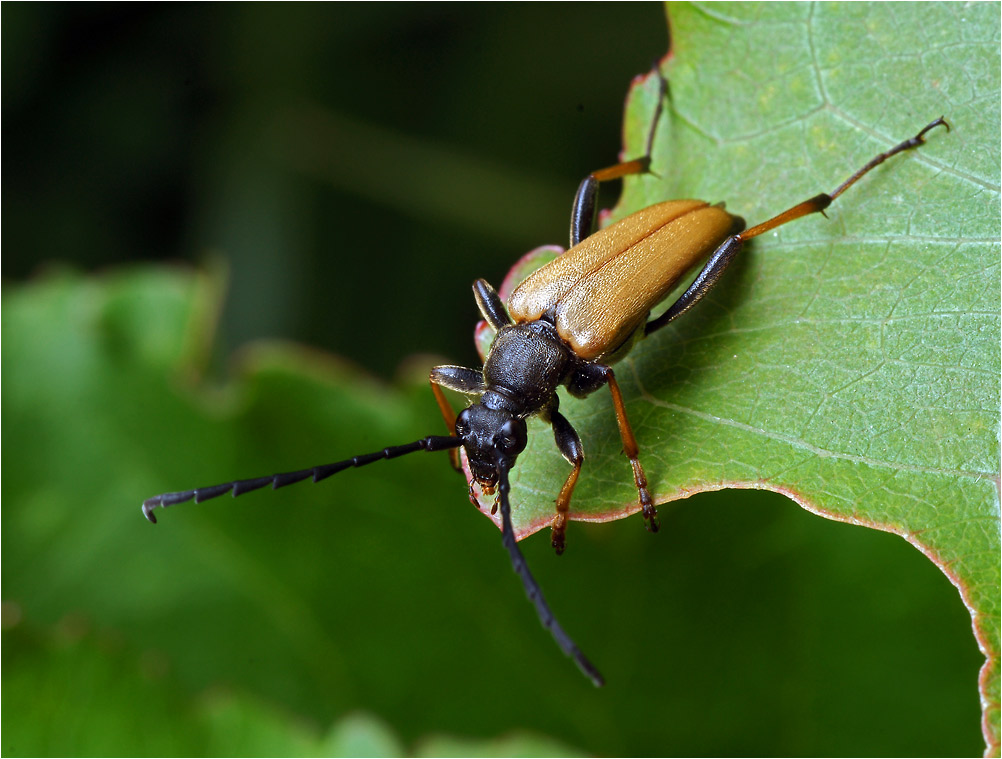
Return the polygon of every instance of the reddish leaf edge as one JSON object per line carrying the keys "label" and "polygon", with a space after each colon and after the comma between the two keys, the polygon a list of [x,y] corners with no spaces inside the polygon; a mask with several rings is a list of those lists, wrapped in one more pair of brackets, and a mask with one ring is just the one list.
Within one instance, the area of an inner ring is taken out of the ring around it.
{"label": "reddish leaf edge", "polygon": [[[990,697],[990,684],[999,674],[999,651],[992,646],[991,638],[983,625],[983,615],[978,611],[967,586],[951,568],[951,564],[931,546],[923,543],[915,533],[895,525],[839,513],[819,506],[798,491],[762,481],[721,481],[688,488],[683,487],[655,499],[655,505],[659,508],[687,499],[696,494],[733,489],[770,491],[784,496],[809,513],[831,521],[869,528],[899,536],[919,551],[939,569],[957,590],[971,617],[973,633],[979,649],[986,659],[979,671],[978,688],[982,711],[981,727],[986,746],[984,757],[999,756],[1000,743],[993,716],[1000,713],[1000,703]],[[632,502],[602,512],[585,514],[572,510],[568,516],[569,521],[588,523],[605,523],[619,520],[638,514],[641,510],[639,503]],[[556,513],[552,516],[541,517],[515,529],[516,540],[520,541],[551,526]],[[491,513],[490,505],[480,503],[471,495],[471,502],[501,530],[500,515]],[[464,471],[469,479],[470,473],[464,459]]]}

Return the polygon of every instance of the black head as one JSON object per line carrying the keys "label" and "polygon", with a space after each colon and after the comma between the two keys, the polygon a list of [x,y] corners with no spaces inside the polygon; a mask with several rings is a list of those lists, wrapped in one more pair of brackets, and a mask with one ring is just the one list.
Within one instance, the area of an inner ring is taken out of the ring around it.
{"label": "black head", "polygon": [[493,409],[478,403],[467,408],[459,414],[456,420],[455,431],[465,449],[473,477],[486,495],[493,494],[497,488],[499,465],[509,470],[513,467],[518,455],[525,449],[527,442],[526,420],[514,417],[509,411]]}

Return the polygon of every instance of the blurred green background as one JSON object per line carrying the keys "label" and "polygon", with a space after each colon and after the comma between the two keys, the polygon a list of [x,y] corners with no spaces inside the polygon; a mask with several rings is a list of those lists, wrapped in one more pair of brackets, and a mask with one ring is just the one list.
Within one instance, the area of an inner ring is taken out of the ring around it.
{"label": "blurred green background", "polygon": [[[626,88],[668,45],[660,5],[222,5],[93,6],[6,4],[2,32],[4,144],[3,754],[647,754],[973,755],[982,751],[976,679],[981,660],[957,592],[932,564],[898,537],[820,520],[774,494],[732,491],[702,495],[664,510],[661,535],[647,536],[637,519],[573,528],[568,553],[557,561],[541,535],[523,547],[561,620],[610,681],[598,692],[558,652],[526,603],[494,531],[466,503],[464,487],[442,462],[420,456],[347,474],[335,483],[171,510],[155,529],[139,516],[140,499],[161,490],[299,467],[417,437],[441,425],[420,374],[401,362],[422,352],[472,364],[473,278],[498,282],[514,259],[539,243],[565,243],[570,200],[582,174],[615,160]],[[263,338],[293,339],[326,353],[248,346]],[[216,341],[207,349],[218,291],[226,288]],[[210,274],[142,264],[182,260]],[[373,377],[325,353],[348,357]]]}
{"label": "blurred green background", "polygon": [[135,260],[223,257],[229,263],[230,285],[221,334],[221,354],[258,337],[293,338],[346,355],[384,376],[391,376],[403,353],[427,351],[473,361],[469,326],[476,313],[469,286],[479,276],[498,282],[517,255],[545,241],[566,244],[570,201],[583,174],[616,160],[628,82],[664,54],[668,38],[661,6],[505,7],[418,5],[377,7],[123,7],[13,6],[4,20],[4,134],[11,148],[4,164],[5,278],[25,278],[53,261],[71,261],[90,271]]}

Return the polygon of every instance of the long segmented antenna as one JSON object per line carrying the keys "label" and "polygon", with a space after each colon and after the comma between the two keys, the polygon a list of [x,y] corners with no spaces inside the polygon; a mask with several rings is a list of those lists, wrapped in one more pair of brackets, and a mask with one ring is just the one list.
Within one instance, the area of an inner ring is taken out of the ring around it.
{"label": "long segmented antenna", "polygon": [[231,492],[234,497],[270,485],[275,489],[311,478],[315,483],[348,468],[362,466],[381,460],[393,458],[421,450],[432,451],[446,450],[458,447],[463,443],[459,438],[451,436],[429,436],[414,442],[398,446],[384,448],[382,451],[361,455],[342,461],[292,472],[283,473],[252,479],[240,480],[218,485],[157,495],[144,501],[142,505],[143,514],[151,523],[156,523],[155,508],[171,506],[193,500],[197,503]]}
{"label": "long segmented antenna", "polygon": [[[421,450],[436,451],[457,448],[462,444],[462,439],[451,436],[430,436],[411,443],[387,448],[373,453],[356,456],[342,461],[301,470],[188,490],[161,494],[145,500],[142,505],[143,513],[150,522],[156,523],[155,508],[167,507],[193,500],[197,503],[229,493],[235,497],[270,485],[275,489],[311,478],[315,483],[348,468],[362,466],[381,460],[390,459]],[[534,604],[542,626],[549,631],[563,652],[575,661],[580,670],[598,687],[604,686],[604,679],[563,629],[550,609],[519,548],[513,530],[509,497],[510,489],[507,465],[499,459],[499,496],[502,519],[502,541],[510,556],[513,568],[522,581],[529,600]]]}
{"label": "long segmented antenna", "polygon": [[564,654],[573,659],[582,673],[586,675],[596,687],[602,687],[605,683],[604,678],[595,667],[584,655],[566,632],[562,628],[547,604],[540,587],[531,573],[514,535],[509,498],[510,486],[508,475],[508,469],[503,460],[499,458],[498,465],[499,481],[498,485],[502,524],[502,541],[510,556],[514,571],[522,580],[528,598],[535,606],[542,626],[550,632]]}

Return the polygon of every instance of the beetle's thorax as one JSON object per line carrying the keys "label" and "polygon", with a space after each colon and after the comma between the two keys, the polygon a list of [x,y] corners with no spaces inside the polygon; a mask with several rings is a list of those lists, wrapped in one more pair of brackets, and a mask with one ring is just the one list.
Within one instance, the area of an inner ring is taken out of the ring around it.
{"label": "beetle's thorax", "polygon": [[574,363],[573,355],[557,334],[554,325],[544,320],[530,322],[503,327],[497,334],[483,368],[486,389],[480,401],[490,408],[503,409],[518,417],[525,417],[537,412],[549,403],[556,389],[566,378]]}

